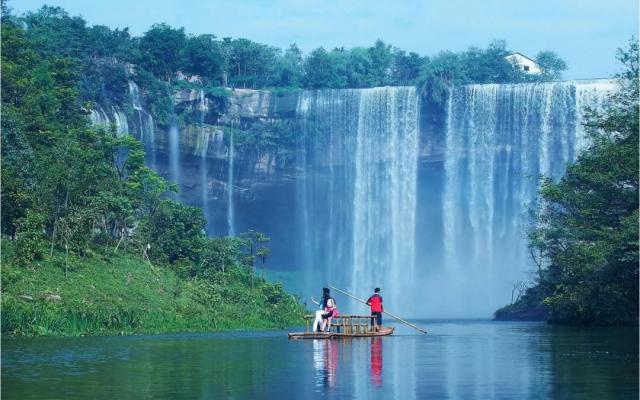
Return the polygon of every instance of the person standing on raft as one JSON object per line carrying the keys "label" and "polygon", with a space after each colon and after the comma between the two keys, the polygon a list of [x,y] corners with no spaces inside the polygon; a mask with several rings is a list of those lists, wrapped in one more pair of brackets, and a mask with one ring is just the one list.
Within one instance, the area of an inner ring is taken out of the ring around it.
{"label": "person standing on raft", "polygon": [[370,306],[371,310],[371,316],[376,318],[372,318],[371,322],[372,330],[379,332],[380,328],[382,325],[382,318],[383,306],[382,304],[383,300],[379,293],[381,288],[374,288],[374,294],[367,300],[366,304]]}

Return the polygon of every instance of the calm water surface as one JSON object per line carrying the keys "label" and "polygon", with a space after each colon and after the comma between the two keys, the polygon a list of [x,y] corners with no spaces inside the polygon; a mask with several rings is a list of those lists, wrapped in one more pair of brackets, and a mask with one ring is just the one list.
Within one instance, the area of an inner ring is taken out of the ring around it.
{"label": "calm water surface", "polygon": [[193,399],[377,399],[638,399],[638,329],[556,327],[538,323],[471,321],[423,321],[419,324],[428,328],[429,335],[418,335],[402,327],[391,337],[370,339],[289,341],[284,332],[164,335],[122,337],[2,339],[2,397],[6,399],[135,399],[140,398]]}

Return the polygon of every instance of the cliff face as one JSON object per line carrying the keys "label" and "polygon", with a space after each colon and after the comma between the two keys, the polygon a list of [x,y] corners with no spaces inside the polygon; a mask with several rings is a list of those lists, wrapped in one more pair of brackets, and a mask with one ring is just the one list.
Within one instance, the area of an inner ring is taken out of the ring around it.
{"label": "cliff face", "polygon": [[[313,120],[318,117],[312,112],[304,118],[300,116],[302,104],[313,92],[293,91],[278,94],[261,90],[240,89],[230,90],[227,98],[222,102],[205,98],[196,90],[185,89],[174,93],[174,101],[177,114],[187,114],[191,116],[190,120],[178,124],[179,135],[180,183],[181,199],[189,203],[196,204],[202,201],[200,190],[203,163],[207,163],[206,184],[211,199],[226,199],[230,162],[230,138],[233,133],[235,139],[233,157],[235,200],[253,202],[260,197],[260,192],[271,190],[270,186],[275,186],[277,191],[283,190],[282,185],[286,185],[299,178],[301,166],[294,154],[304,148],[314,147],[313,160],[307,159],[304,163],[326,167],[343,165],[346,161],[328,154],[332,151],[326,143],[318,143],[320,139],[313,139],[314,143],[309,145],[309,137],[305,138],[305,129],[318,136],[325,135],[331,127],[321,126]],[[425,102],[421,123],[423,131],[420,135],[420,150],[421,164],[437,162],[442,159],[442,131],[444,117],[433,112],[438,107]],[[151,137],[134,124],[130,129],[146,144],[150,164],[162,175],[171,180],[170,160],[172,156],[168,128],[156,128],[155,136]],[[286,135],[288,139],[279,141],[271,140],[271,135]],[[308,127],[310,121],[315,125],[312,129]],[[323,150],[327,152],[323,155],[318,153]],[[342,100],[335,98],[338,105]]]}
{"label": "cliff face", "polygon": [[[131,126],[130,130],[145,144],[148,165],[170,181],[178,183],[180,201],[203,208],[208,220],[207,232],[212,235],[223,235],[237,233],[250,229],[256,229],[277,237],[284,220],[289,219],[289,226],[295,225],[292,212],[295,208],[297,182],[301,178],[301,169],[296,160],[295,153],[300,144],[299,122],[296,115],[300,91],[277,95],[267,91],[237,89],[229,91],[226,97],[210,97],[197,90],[179,90],[174,95],[176,121],[173,127],[156,127],[152,133],[148,127]],[[271,247],[275,254],[285,254],[286,241],[274,240]],[[177,145],[172,144],[172,128],[177,130]]]}
{"label": "cliff face", "polygon": [[[282,144],[284,148],[278,148],[266,137],[265,132],[276,134],[274,129],[294,129],[298,92],[277,96],[267,91],[237,89],[230,91],[225,100],[202,100],[201,94],[194,90],[182,90],[175,93],[174,100],[177,113],[190,114],[191,120],[176,124],[179,132],[178,157],[180,161],[180,190],[187,202],[196,203],[195,198],[201,200],[197,187],[202,183],[203,165],[206,169],[206,183],[210,192],[209,197],[215,199],[224,197],[229,181],[229,168],[234,167],[233,185],[237,188],[238,200],[254,201],[256,194],[255,186],[263,188],[267,182],[275,183],[284,180],[290,180],[295,166],[291,160],[284,159],[279,155],[295,149],[286,146],[295,146],[295,142]],[[146,144],[156,158],[155,166],[161,174],[171,179],[169,159],[173,157],[169,138],[171,129],[159,129],[153,141]],[[234,151],[231,150],[231,135],[234,140]]]}

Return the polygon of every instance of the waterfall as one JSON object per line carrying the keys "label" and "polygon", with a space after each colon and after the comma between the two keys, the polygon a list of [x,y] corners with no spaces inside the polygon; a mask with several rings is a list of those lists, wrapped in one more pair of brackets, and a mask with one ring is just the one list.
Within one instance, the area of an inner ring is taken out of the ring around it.
{"label": "waterfall", "polygon": [[140,99],[140,93],[139,88],[136,83],[128,80],[129,94],[130,101],[137,117],[137,126],[138,128],[136,133],[139,140],[143,142],[145,149],[147,162],[151,168],[156,168],[155,124],[152,115],[143,108]]}
{"label": "waterfall", "polygon": [[90,116],[91,125],[95,127],[109,127],[111,123],[107,115],[101,107],[98,106],[94,109],[90,110]]}
{"label": "waterfall", "polygon": [[227,194],[227,214],[228,236],[235,236],[235,220],[234,197],[234,137],[233,126],[229,130],[228,159]]}
{"label": "waterfall", "polygon": [[[132,81],[128,81],[130,100],[138,118],[138,134],[140,139],[144,141],[144,131],[143,114],[146,114],[143,109],[140,102],[139,95],[139,89],[136,83]],[[144,119],[146,120],[146,116]]]}
{"label": "waterfall", "polygon": [[467,85],[452,90],[449,98],[446,134],[445,183],[442,208],[446,272],[438,277],[443,287],[458,294],[438,293],[442,289],[432,288],[439,295],[450,298],[451,304],[458,304],[460,313],[469,312],[476,315],[487,314],[499,306],[508,303],[511,285],[520,280],[527,280],[526,271],[530,270],[525,231],[529,211],[536,200],[538,177],[542,174],[556,179],[563,174],[566,164],[572,161],[587,143],[582,125],[583,107],[593,101],[600,102],[604,94],[615,89],[613,81],[597,82],[561,82],[538,84]]}
{"label": "waterfall", "polygon": [[355,293],[368,293],[376,286],[387,285],[387,296],[397,305],[401,294],[406,292],[414,277],[415,259],[415,227],[418,138],[418,103],[415,88],[376,88],[360,91],[355,153],[355,177],[353,207],[353,264],[351,288]]}
{"label": "waterfall", "polygon": [[298,105],[297,114],[301,121],[305,144],[297,165],[304,163],[304,170],[299,182],[298,201],[302,210],[302,231],[305,271],[316,280],[316,286],[332,281],[362,295],[371,292],[375,286],[382,286],[387,298],[398,303],[411,300],[401,295],[410,285],[415,271],[415,251],[416,197],[419,105],[416,90],[412,87],[386,87],[360,90],[332,90],[310,91],[302,93]]}
{"label": "waterfall", "polygon": [[139,96],[139,88],[136,83],[132,81],[128,81],[128,86],[129,90],[130,100],[134,109],[139,111],[143,109],[141,105],[140,99]]}
{"label": "waterfall", "polygon": [[302,264],[305,274],[305,287],[311,289],[314,283],[318,282],[318,274],[314,274],[311,246],[310,229],[308,229],[310,223],[309,214],[308,188],[309,174],[307,167],[307,150],[308,134],[309,130],[308,125],[309,118],[308,114],[313,92],[305,91],[299,95],[296,109],[296,113],[301,122],[301,136],[296,143],[296,168],[301,177],[299,183],[296,187],[296,202],[297,216],[296,216],[298,235],[300,239],[298,258]]}
{"label": "waterfall", "polygon": [[155,169],[157,168],[156,151],[156,146],[155,123],[151,114],[147,113],[146,125],[146,129],[144,130],[144,134],[145,154],[149,164],[150,168]]}
{"label": "waterfall", "polygon": [[179,192],[174,196],[176,199],[180,199],[180,169],[180,134],[177,117],[174,114],[171,119],[169,130],[169,152],[170,174],[172,182],[178,185]]}
{"label": "waterfall", "polygon": [[204,121],[207,111],[206,97],[203,90],[200,90],[198,94],[198,107],[200,120],[199,121],[200,131],[202,143],[201,154],[201,163],[200,167],[201,171],[201,187],[202,205],[203,213],[207,222],[204,230],[208,232],[209,221],[208,192],[209,194],[208,174],[207,159],[209,144],[209,133],[205,130]]}
{"label": "waterfall", "polygon": [[94,107],[96,108],[90,110],[89,120],[90,120],[92,126],[109,128],[113,124],[117,135],[121,136],[129,133],[129,128],[126,116],[119,107],[113,106],[111,108],[112,118],[110,118],[104,110],[99,106]]}
{"label": "waterfall", "polygon": [[126,115],[121,111],[119,107],[112,106],[112,110],[115,123],[116,133],[119,137],[124,135],[129,134],[129,130],[128,121]]}

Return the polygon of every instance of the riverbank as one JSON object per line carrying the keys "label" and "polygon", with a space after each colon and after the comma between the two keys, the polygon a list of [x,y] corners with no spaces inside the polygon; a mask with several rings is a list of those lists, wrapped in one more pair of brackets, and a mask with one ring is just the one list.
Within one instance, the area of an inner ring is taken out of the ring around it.
{"label": "riverbank", "polygon": [[69,269],[65,278],[64,254],[57,254],[23,267],[12,262],[12,249],[5,239],[3,244],[2,283],[2,335],[31,336],[67,336],[186,332],[207,332],[231,330],[276,329],[300,323],[304,310],[294,297],[285,292],[280,283],[270,283],[255,277],[252,289],[249,270],[237,267],[205,278],[183,278],[170,268],[153,266],[129,254],[118,254],[108,257],[98,256],[74,257],[69,260]]}
{"label": "riverbank", "polygon": [[543,303],[542,293],[538,285],[526,290],[524,294],[511,304],[504,306],[494,312],[494,320],[499,321],[549,321],[551,316],[549,308]]}

